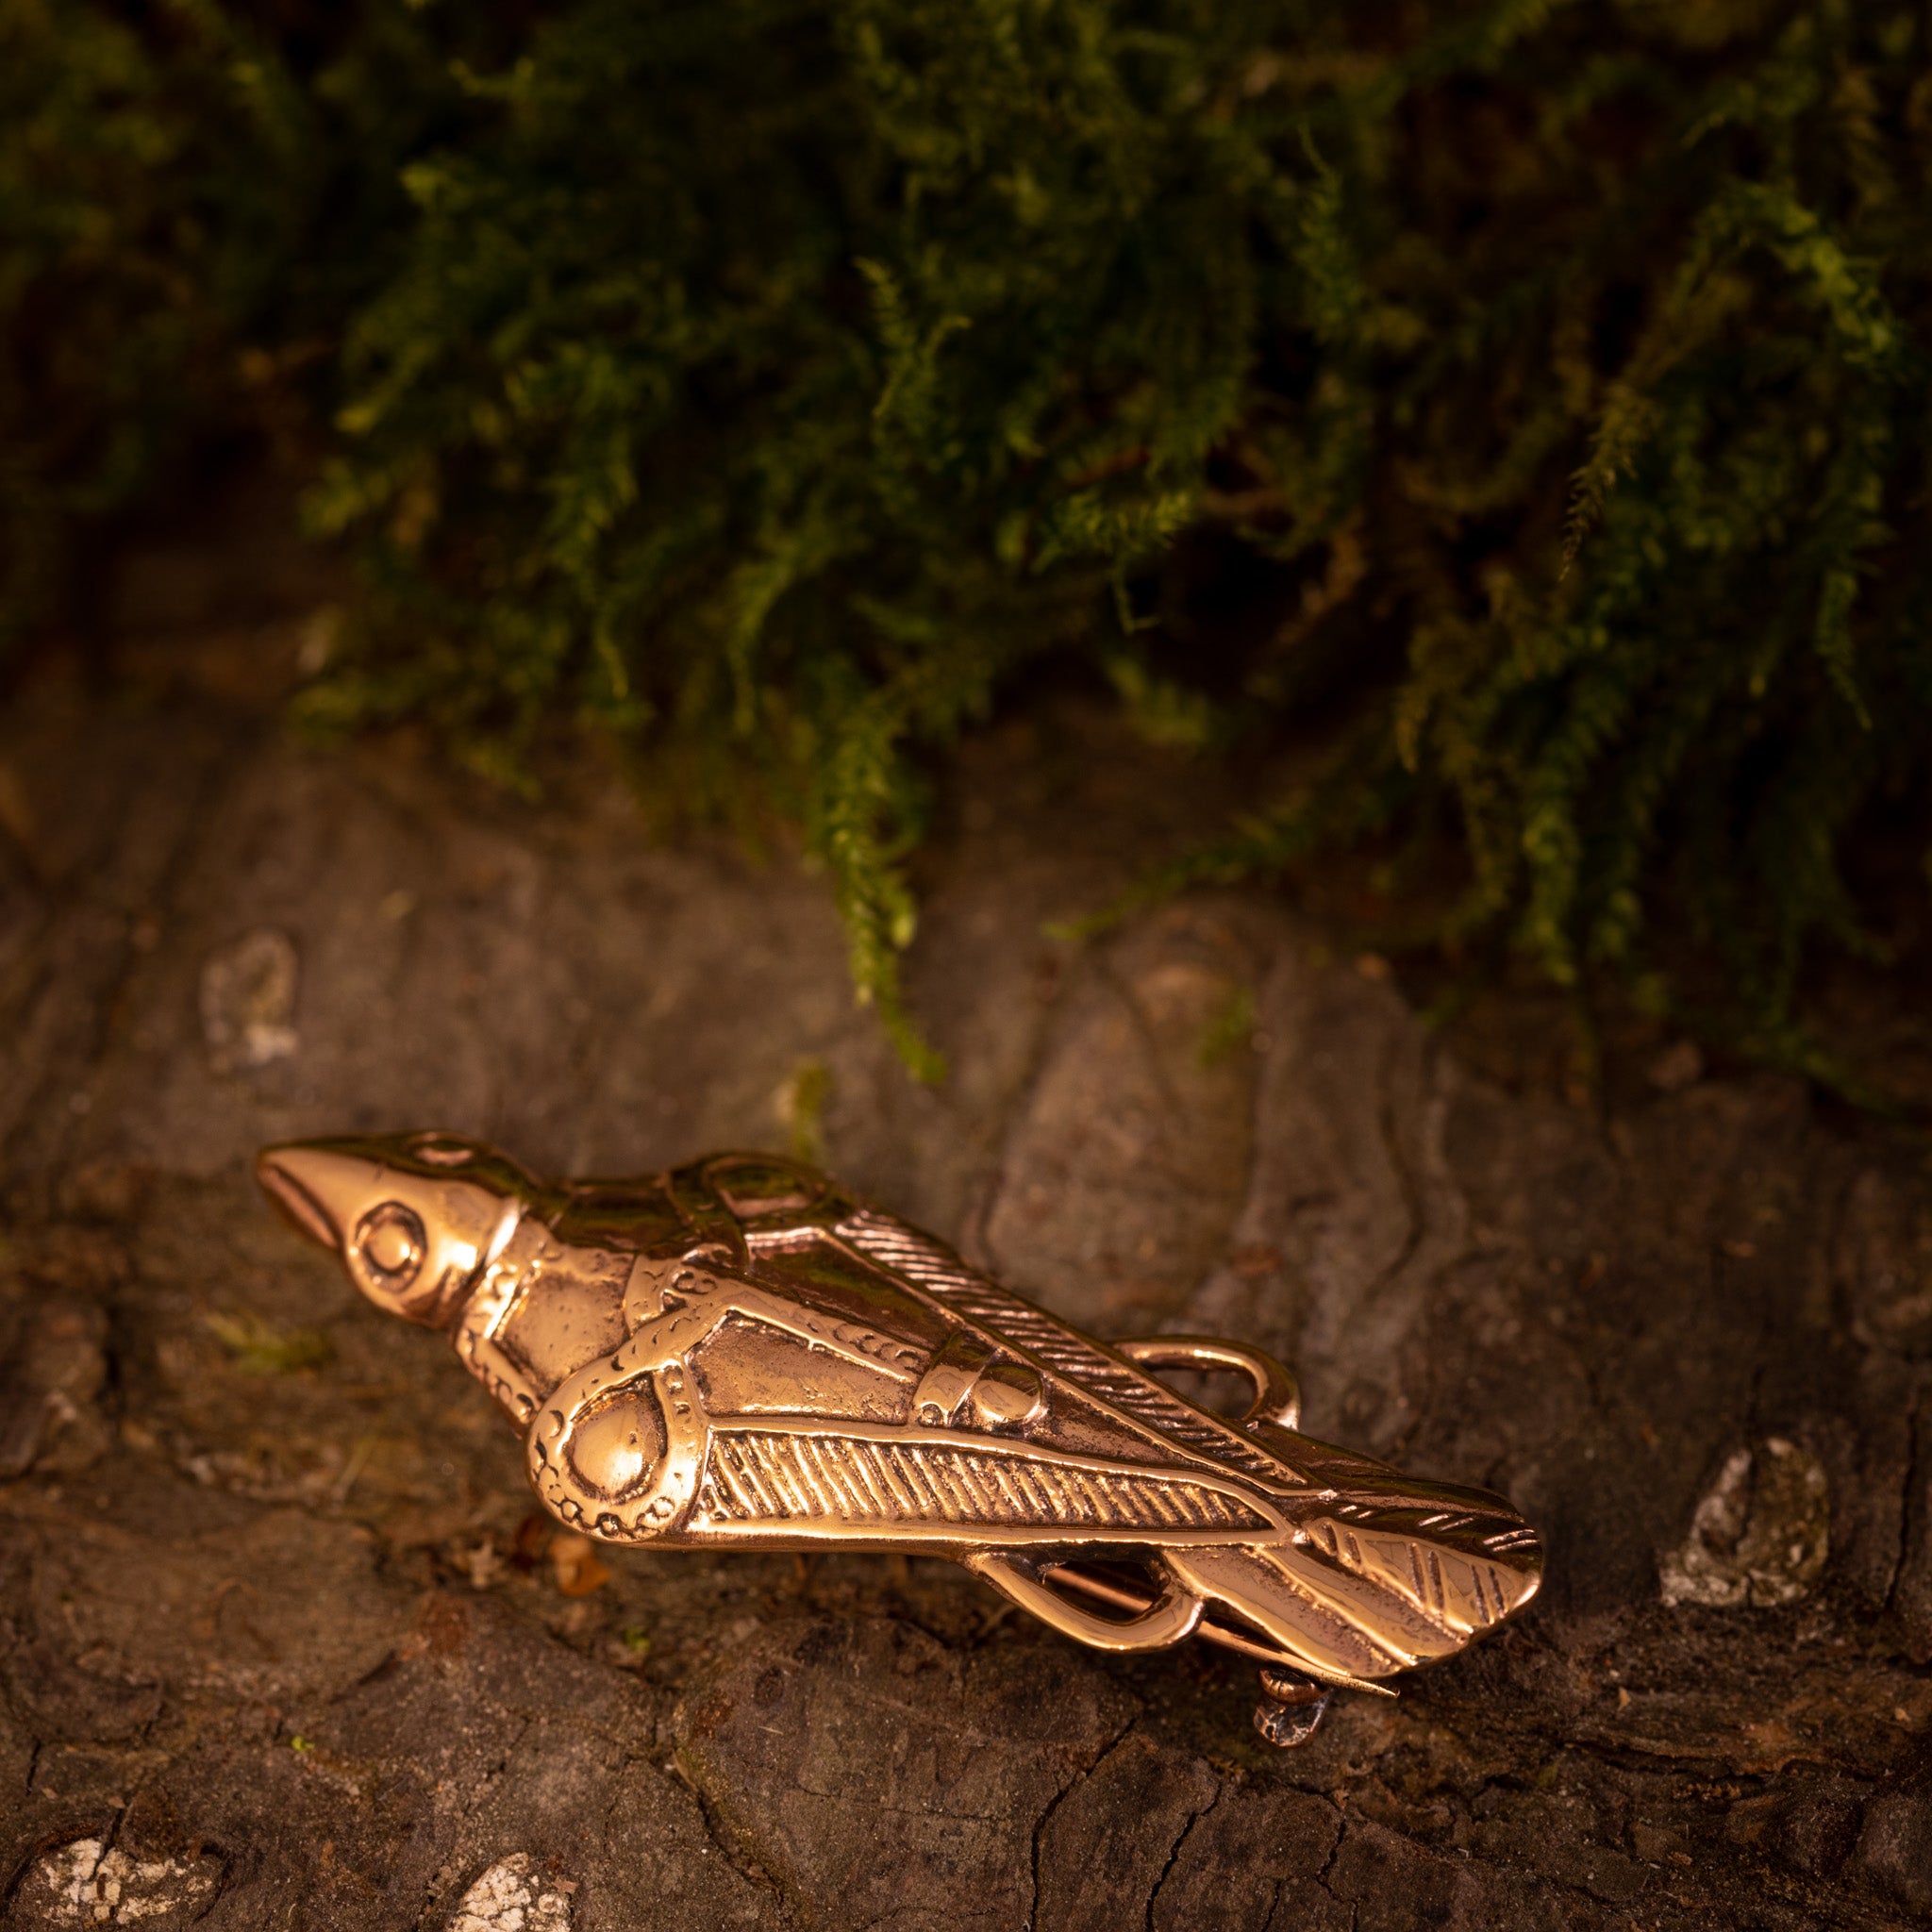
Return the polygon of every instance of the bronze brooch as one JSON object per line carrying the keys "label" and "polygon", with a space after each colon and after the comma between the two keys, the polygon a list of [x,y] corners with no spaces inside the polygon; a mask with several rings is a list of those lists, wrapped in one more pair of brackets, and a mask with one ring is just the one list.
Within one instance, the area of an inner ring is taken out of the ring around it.
{"label": "bronze brooch", "polygon": [[[291,1142],[262,1152],[258,1177],[301,1228],[339,1254],[356,1285],[382,1308],[450,1334],[458,1354],[525,1435],[530,1482],[546,1508],[569,1526],[611,1542],[681,1548],[912,1552],[951,1557],[1066,1636],[1110,1652],[1154,1651],[1196,1635],[1261,1661],[1263,1734],[1285,1744],[1309,1736],[1333,1687],[1380,1690],[1378,1679],[1451,1656],[1529,1602],[1541,1575],[1540,1539],[1506,1500],[1483,1491],[1427,1482],[1300,1434],[1294,1378],[1261,1350],[1191,1336],[1097,1342],[974,1270],[937,1239],[856,1199],[817,1171],[762,1155],[724,1154],[652,1178],[543,1183],[490,1147],[443,1132]],[[1231,1369],[1252,1382],[1253,1405],[1237,1424],[1188,1401],[1150,1370]]]}

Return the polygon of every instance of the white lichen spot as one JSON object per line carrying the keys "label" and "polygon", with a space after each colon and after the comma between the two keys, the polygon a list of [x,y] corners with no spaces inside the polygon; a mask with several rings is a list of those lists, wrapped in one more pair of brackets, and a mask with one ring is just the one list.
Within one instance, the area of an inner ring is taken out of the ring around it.
{"label": "white lichen spot", "polygon": [[28,1914],[27,1923],[83,1925],[125,1925],[147,1923],[158,1932],[164,1924],[186,1924],[207,1906],[219,1883],[219,1862],[207,1856],[187,1866],[174,1857],[140,1860],[96,1838],[86,1838],[55,1848],[42,1855],[23,1884],[20,1898]]}
{"label": "white lichen spot", "polygon": [[293,1024],[299,960],[294,944],[284,933],[259,927],[208,957],[203,965],[199,991],[200,1018],[211,1066],[218,1074],[254,1068],[294,1055],[299,1042]]}
{"label": "white lichen spot", "polygon": [[494,1862],[472,1884],[447,1925],[446,1932],[568,1932],[571,1922],[570,1891],[563,1882],[547,1881],[535,1872],[529,1855],[518,1853]]}
{"label": "white lichen spot", "polygon": [[1798,1602],[1815,1587],[1828,1555],[1829,1499],[1826,1474],[1815,1457],[1783,1438],[1772,1437],[1753,1448],[1740,1448],[1728,1456],[1695,1508],[1689,1535],[1681,1546],[1661,1557],[1662,1598],[1666,1605],[1695,1604],[1715,1607],[1772,1607]]}
{"label": "white lichen spot", "polygon": [[467,1573],[473,1588],[480,1591],[490,1589],[507,1574],[507,1566],[503,1557],[491,1541],[486,1539],[474,1547],[458,1549],[457,1555],[458,1562]]}

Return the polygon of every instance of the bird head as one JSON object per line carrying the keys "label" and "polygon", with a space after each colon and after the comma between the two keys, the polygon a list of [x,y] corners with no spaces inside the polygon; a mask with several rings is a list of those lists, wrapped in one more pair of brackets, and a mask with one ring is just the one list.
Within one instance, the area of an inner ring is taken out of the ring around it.
{"label": "bird head", "polygon": [[507,1158],[479,1142],[439,1131],[387,1136],[333,1138],[283,1143],[264,1149],[257,1158],[258,1179],[298,1228],[339,1255],[353,1282],[375,1304],[423,1326],[448,1327],[476,1281],[506,1246],[523,1213],[541,1193],[538,1183]]}

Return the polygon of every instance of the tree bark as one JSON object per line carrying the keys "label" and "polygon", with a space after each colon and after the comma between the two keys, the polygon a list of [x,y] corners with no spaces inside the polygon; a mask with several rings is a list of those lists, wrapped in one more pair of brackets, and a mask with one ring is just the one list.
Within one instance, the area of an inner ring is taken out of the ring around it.
{"label": "tree bark", "polygon": [[[591,761],[528,807],[449,777],[408,734],[325,752],[286,735],[277,698],[306,630],[296,618],[124,649],[142,701],[91,695],[52,664],[0,726],[0,1151],[5,1189],[0,1870],[8,1924],[375,1928],[1209,1928],[1896,1926],[1932,1909],[1932,1188],[1918,1146],[1762,1072],[1718,1073],[1654,1029],[1613,1041],[1600,1091],[1564,1091],[1562,1017],[1538,995],[1497,993],[1459,1030],[1432,1031],[1391,980],[1257,891],[1177,901],[1086,948],[1041,936],[1045,921],[1091,908],[1218,807],[1214,784],[1072,716],[1073,758],[1017,729],[968,748],[925,868],[910,1001],[954,1067],[938,1091],[912,1086],[850,995],[828,895],[797,866],[703,837],[653,843],[630,796]],[[1546,1592],[1520,1624],[1383,1700],[1343,1696],[1310,1743],[1279,1753],[1252,1731],[1253,1670],[1201,1647],[1127,1661],[1081,1653],[937,1562],[582,1553],[533,1517],[515,1442],[438,1339],[383,1321],[264,1206],[249,1176],[258,1145],[298,1134],[435,1124],[484,1135],[548,1173],[643,1172],[720,1145],[793,1145],[1096,1332],[1223,1331],[1295,1364],[1312,1433],[1512,1495],[1549,1542]]]}

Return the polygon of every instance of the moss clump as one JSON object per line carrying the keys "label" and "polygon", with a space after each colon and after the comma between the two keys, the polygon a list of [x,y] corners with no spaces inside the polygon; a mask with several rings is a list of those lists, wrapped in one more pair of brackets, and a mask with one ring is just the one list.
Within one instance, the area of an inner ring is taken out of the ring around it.
{"label": "moss clump", "polygon": [[241,1368],[250,1374],[265,1375],[285,1374],[327,1365],[334,1357],[333,1345],[325,1332],[312,1327],[283,1328],[247,1311],[238,1315],[214,1312],[205,1318],[208,1326]]}
{"label": "moss clump", "polygon": [[[313,513],[360,545],[377,592],[363,645],[305,701],[319,721],[427,716],[473,763],[512,776],[546,719],[587,717],[674,764],[701,799],[755,778],[803,821],[848,919],[856,979],[917,1061],[892,971],[914,917],[900,864],[921,824],[917,762],[1049,655],[1089,663],[1152,734],[1197,748],[1267,737],[1321,697],[1352,719],[1327,771],[1165,881],[1287,866],[1314,845],[1405,828],[1460,841],[1468,865],[1439,931],[1507,935],[1567,983],[1600,962],[1641,972],[1647,915],[1677,897],[1731,972],[1760,1041],[1776,1041],[1808,940],[1874,948],[1840,865],[1848,833],[1874,805],[1924,830],[1932,676],[1924,531],[1932,95],[1922,11],[1750,0],[1324,7],[1233,0],[728,0],[658,8],[570,0],[487,48],[457,45],[454,12],[366,7],[316,33],[226,14],[206,0],[142,38],[75,0],[0,0],[5,33],[59,15],[34,51],[60,98],[114,99],[175,157],[101,231],[99,313],[136,309],[150,259],[178,279],[188,323],[63,380],[105,435],[142,415],[171,357],[312,355],[302,383],[333,412]],[[88,249],[35,228],[30,191],[0,189],[9,366],[37,354]],[[64,108],[0,136],[0,181],[52,169],[78,217],[111,204],[138,141],[100,160],[88,114]],[[132,469],[34,447],[11,470],[5,541],[131,488]],[[303,336],[261,265],[303,262]],[[1203,617],[1203,558],[1222,605],[1241,586],[1241,623]]]}

